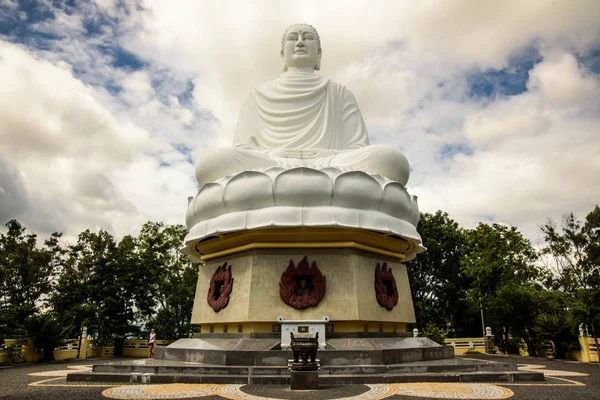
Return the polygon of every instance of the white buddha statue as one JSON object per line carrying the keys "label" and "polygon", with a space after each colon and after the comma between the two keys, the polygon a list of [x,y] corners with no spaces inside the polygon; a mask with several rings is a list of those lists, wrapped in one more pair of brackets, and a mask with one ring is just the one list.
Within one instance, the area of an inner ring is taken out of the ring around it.
{"label": "white buddha statue", "polygon": [[382,145],[370,145],[366,128],[357,103],[352,93],[340,84],[314,74],[320,68],[322,53],[319,36],[315,28],[305,24],[291,25],[285,32],[282,41],[281,55],[284,62],[284,72],[278,79],[256,86],[245,102],[240,113],[236,128],[233,147],[221,148],[199,160],[196,166],[196,179],[201,186],[225,176],[243,171],[279,166],[284,168],[303,167],[321,168],[336,167],[344,171],[357,170],[386,177],[405,186],[409,179],[410,167],[406,157],[397,149]]}

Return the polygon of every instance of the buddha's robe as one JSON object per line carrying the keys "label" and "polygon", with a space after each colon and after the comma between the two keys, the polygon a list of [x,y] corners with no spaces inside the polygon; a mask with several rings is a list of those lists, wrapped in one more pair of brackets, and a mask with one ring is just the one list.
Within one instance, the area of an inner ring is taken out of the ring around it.
{"label": "buddha's robe", "polygon": [[273,166],[288,168],[302,166],[315,168],[336,167],[345,170],[361,170],[369,173],[382,175],[406,185],[409,175],[408,161],[400,151],[387,146],[369,144],[367,131],[357,103],[352,93],[341,84],[312,74],[287,72],[276,80],[256,86],[245,102],[239,116],[232,147],[218,149],[213,153],[199,160],[196,166],[196,177],[200,185],[233,173]]}
{"label": "buddha's robe", "polygon": [[241,110],[237,125],[233,146],[252,150],[299,149],[314,151],[319,156],[331,155],[337,151],[357,149],[369,145],[368,135],[362,116],[352,93],[340,84],[312,74],[299,74],[285,73],[279,79],[257,86],[247,99]]}

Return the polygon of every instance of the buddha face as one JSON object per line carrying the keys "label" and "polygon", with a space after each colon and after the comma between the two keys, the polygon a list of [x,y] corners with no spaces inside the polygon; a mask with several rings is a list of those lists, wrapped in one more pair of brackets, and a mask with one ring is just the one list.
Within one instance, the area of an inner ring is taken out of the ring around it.
{"label": "buddha face", "polygon": [[297,24],[289,27],[284,34],[281,53],[284,60],[285,70],[289,68],[303,68],[310,67],[317,70],[320,69],[321,49],[318,34],[314,28],[308,25],[302,24]]}

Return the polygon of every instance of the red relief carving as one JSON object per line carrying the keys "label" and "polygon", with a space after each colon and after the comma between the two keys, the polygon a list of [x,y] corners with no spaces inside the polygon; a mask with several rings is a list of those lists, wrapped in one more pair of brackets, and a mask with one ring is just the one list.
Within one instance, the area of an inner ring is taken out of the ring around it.
{"label": "red relief carving", "polygon": [[395,279],[391,269],[387,270],[387,263],[383,263],[383,267],[378,263],[375,270],[375,291],[378,303],[383,307],[390,311],[398,304],[398,292]]}
{"label": "red relief carving", "polygon": [[223,265],[218,267],[212,276],[208,293],[207,298],[208,303],[216,313],[222,309],[225,308],[228,304],[234,281],[231,271],[231,265],[227,266],[227,261]]}
{"label": "red relief carving", "polygon": [[322,275],[314,261],[310,267],[305,256],[296,268],[291,260],[285,272],[282,274],[280,284],[280,298],[287,304],[296,309],[305,309],[312,306],[317,306],[326,293],[326,277]]}

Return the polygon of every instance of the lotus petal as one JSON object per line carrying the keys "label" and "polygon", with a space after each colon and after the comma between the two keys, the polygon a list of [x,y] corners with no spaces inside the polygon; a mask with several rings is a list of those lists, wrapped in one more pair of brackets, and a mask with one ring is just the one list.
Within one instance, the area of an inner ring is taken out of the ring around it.
{"label": "lotus petal", "polygon": [[412,204],[411,197],[406,190],[403,185],[397,182],[391,182],[384,186],[383,195],[383,199],[379,210],[382,212],[400,219],[410,220]]}
{"label": "lotus petal", "polygon": [[262,172],[250,171],[245,171],[236,175],[228,182],[223,191],[223,197],[226,208],[228,212],[242,211],[270,207],[274,205],[273,194],[273,186],[270,177]]}
{"label": "lotus petal", "polygon": [[295,206],[299,207],[308,206],[324,206],[331,205],[333,183],[327,174],[317,170],[309,168],[300,167],[291,169],[280,174],[276,177],[274,185],[275,192],[274,194],[276,206]]}
{"label": "lotus petal", "polygon": [[359,171],[351,171],[340,174],[336,179],[334,185],[332,206],[343,207],[353,209],[374,210],[378,210],[382,199],[382,191],[379,182],[366,173]]}
{"label": "lotus petal", "polygon": [[202,187],[196,196],[194,203],[193,211],[195,215],[195,220],[196,222],[208,219],[226,213],[227,211],[223,202],[222,191],[222,187],[216,183],[209,183],[202,186]]}

